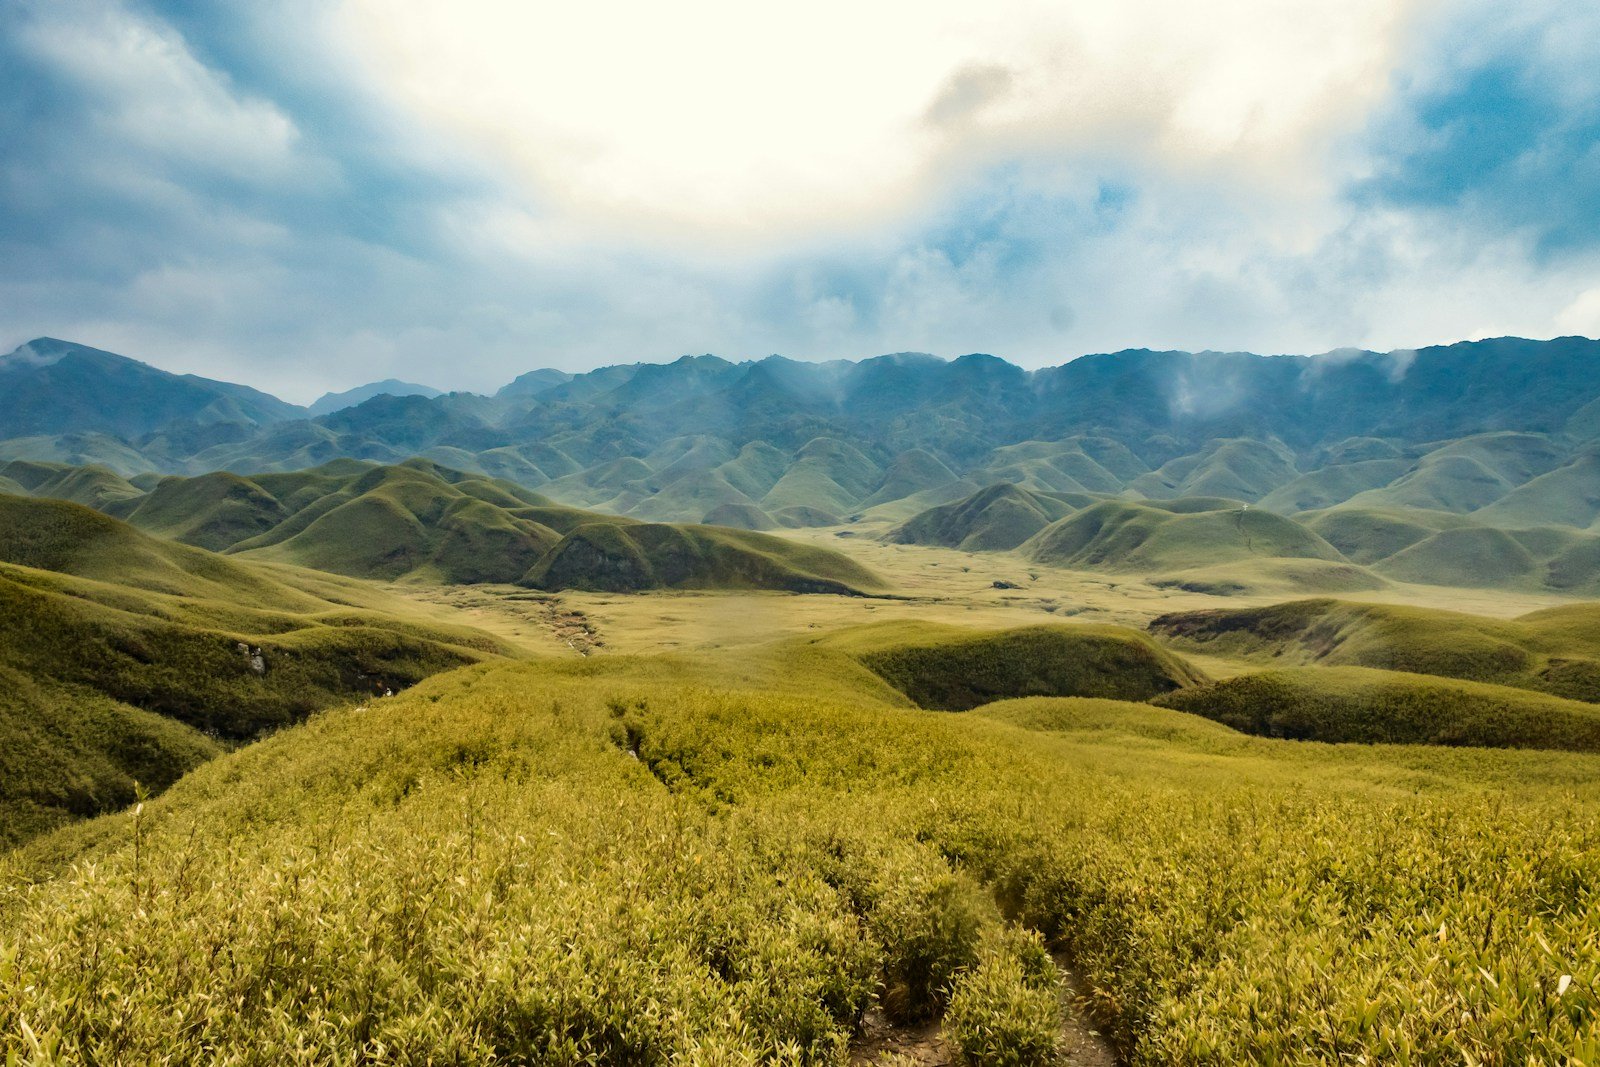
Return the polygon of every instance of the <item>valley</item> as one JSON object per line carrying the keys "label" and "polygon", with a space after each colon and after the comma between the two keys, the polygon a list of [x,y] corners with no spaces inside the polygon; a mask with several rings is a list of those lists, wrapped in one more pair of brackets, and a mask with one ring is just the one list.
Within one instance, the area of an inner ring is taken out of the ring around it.
{"label": "valley", "polygon": [[[303,421],[250,396],[185,383],[206,421],[65,458],[69,434],[2,441],[0,476],[0,1043],[19,1063],[144,1062],[181,1046],[216,1062],[1118,1065],[1355,1062],[1516,1064],[1600,1060],[1593,939],[1600,935],[1600,857],[1586,828],[1600,807],[1600,542],[1582,490],[1588,445],[1573,423],[1420,442],[1350,436],[1333,445],[1233,436],[1154,444],[1090,434],[990,446],[948,428],[889,459],[885,438],[856,447],[804,423],[785,446],[682,434],[650,445],[627,405],[643,405],[665,434],[690,411],[660,407],[685,376],[704,413],[729,365],[595,371],[613,427],[633,426],[557,477],[456,447],[387,453],[351,436],[367,417],[463,420],[478,400],[380,393]],[[178,438],[310,434],[303,460],[132,470]],[[568,391],[541,416],[592,428],[598,401],[578,379],[541,378],[510,397]],[[926,401],[943,369],[903,358],[837,376],[885,374]],[[554,470],[578,445],[518,444]],[[219,409],[261,420],[248,434],[216,428]]]}

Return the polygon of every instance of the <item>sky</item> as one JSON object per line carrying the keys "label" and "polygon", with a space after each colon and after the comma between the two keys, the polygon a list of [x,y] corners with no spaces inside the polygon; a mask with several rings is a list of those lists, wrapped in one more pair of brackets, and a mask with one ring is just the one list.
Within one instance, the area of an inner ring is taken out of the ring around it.
{"label": "sky", "polygon": [[1600,335],[1600,31],[1600,6],[1560,0],[976,0],[812,0],[804,5],[725,0],[559,3],[488,0],[294,0],[231,5],[129,0],[3,0],[0,4],[0,352],[39,335],[79,341],[178,371],[249,383],[295,401],[385,377],[486,392],[537,366],[570,370],[709,352],[728,358],[859,358],[893,351],[988,352],[1031,367],[1129,347],[1308,352],[1353,346],[1389,350],[1489,336]]}

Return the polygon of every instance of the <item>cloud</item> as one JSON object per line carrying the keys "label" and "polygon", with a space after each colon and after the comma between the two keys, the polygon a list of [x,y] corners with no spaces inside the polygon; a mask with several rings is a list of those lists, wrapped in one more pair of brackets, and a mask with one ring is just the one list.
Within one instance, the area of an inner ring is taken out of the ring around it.
{"label": "cloud", "polygon": [[1500,233],[1519,232],[1530,238],[1537,256],[1554,257],[1600,246],[1600,76],[1593,61],[1593,47],[1600,42],[1600,11],[1589,5],[1553,4],[1537,0],[1508,15],[1502,5],[1473,5],[1437,31],[1435,56],[1401,84],[1398,94],[1374,124],[1373,174],[1356,188],[1361,203],[1381,203],[1434,212],[1452,221]]}
{"label": "cloud", "polygon": [[980,171],[1018,148],[1152,159],[1176,170],[1232,162],[1235,173],[1291,169],[1310,180],[1325,139],[1364,118],[1419,0],[1222,0],[1199,6],[1180,0],[1135,0],[1115,5],[1062,5],[1039,0],[1001,0],[981,6],[958,0],[895,0],[871,5],[825,0],[799,8],[715,0],[681,4],[514,5],[492,0],[348,0],[340,25],[371,47],[370,74],[401,108],[509,166],[534,196],[599,225],[761,240],[791,238],[824,227],[903,219],[950,191],[949,177],[966,178],[958,161],[977,161]]}
{"label": "cloud", "polygon": [[163,0],[21,0],[0,13],[0,349],[42,334],[68,336],[176,369],[256,382],[297,400],[387,376],[488,390],[539,364],[573,368],[710,351],[729,357],[855,358],[886,351],[990,352],[1034,366],[1121,347],[1318,351],[1342,345],[1400,349],[1486,334],[1593,331],[1598,250],[1586,168],[1600,81],[1587,58],[1600,41],[1600,20],[1539,0],[1499,20],[1487,0],[1313,2],[1309,0],[1144,0],[1114,5],[823,2],[805,12],[714,0],[685,6],[376,2],[207,7]]}
{"label": "cloud", "polygon": [[115,3],[64,0],[52,4],[21,3],[14,43],[22,52],[52,68],[63,90],[77,90],[94,132],[124,147],[181,166],[216,170],[233,178],[259,182],[280,182],[298,171],[295,148],[299,133],[290,118],[268,101],[235,93],[222,76],[199,63],[180,38],[166,27],[140,19]]}

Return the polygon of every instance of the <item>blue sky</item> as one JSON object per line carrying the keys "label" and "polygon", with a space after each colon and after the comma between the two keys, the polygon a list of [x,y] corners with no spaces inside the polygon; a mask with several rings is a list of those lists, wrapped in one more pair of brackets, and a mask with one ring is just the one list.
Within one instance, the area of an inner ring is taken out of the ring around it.
{"label": "blue sky", "polygon": [[1032,367],[1126,346],[1309,352],[1344,346],[1400,348],[1488,335],[1600,334],[1600,10],[1547,0],[1510,5],[1458,0],[1179,0],[818,3],[791,7],[704,0],[675,4],[387,0],[226,5],[101,0],[16,0],[0,6],[0,351],[37,335],[69,337],[178,370],[249,382],[296,400],[391,375],[449,388],[491,389],[535,365],[571,369],[710,351],[728,357],[856,358],[888,351],[991,352]]}

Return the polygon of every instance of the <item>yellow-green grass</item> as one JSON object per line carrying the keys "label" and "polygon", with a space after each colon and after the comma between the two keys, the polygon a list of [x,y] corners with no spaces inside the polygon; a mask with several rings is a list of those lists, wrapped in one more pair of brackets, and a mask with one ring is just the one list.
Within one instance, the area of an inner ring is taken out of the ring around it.
{"label": "yellow-green grass", "polygon": [[512,650],[481,632],[458,626],[423,624],[362,605],[373,596],[316,575],[256,567],[186,546],[157,540],[97,512],[67,502],[0,497],[0,786],[0,843],[11,843],[65,820],[121,806],[132,798],[134,781],[158,790],[222,747],[283,726],[332,703],[410,685],[430,674]]}
{"label": "yellow-green grass", "polygon": [[1351,593],[1385,589],[1389,583],[1366,568],[1351,563],[1320,559],[1292,558],[1266,558],[1230,562],[1186,568],[1151,576],[1148,581],[1155,587],[1221,596],[1292,596],[1315,592],[1332,593]]}
{"label": "yellow-green grass", "polygon": [[1600,604],[1576,604],[1512,619],[1494,619],[1466,613],[1402,605],[1366,604],[1317,599],[1238,609],[1216,609],[1170,613],[1153,619],[1149,628],[1178,649],[1262,662],[1369,667],[1508,685],[1583,701],[1600,702]]}
{"label": "yellow-green grass", "polygon": [[[885,539],[895,543],[935,545],[973,551],[1001,551],[1014,549],[1051,523],[1068,515],[1075,507],[1059,497],[1029,491],[1007,482],[985,488],[961,500],[932,508],[918,514],[890,531]],[[1091,498],[1082,498],[1081,505],[1092,502]]]}
{"label": "yellow-green grass", "polygon": [[1323,745],[1249,738],[1177,711],[1112,701],[1018,700],[960,716],[916,711],[843,673],[819,678],[788,644],[769,657],[613,659],[463,668],[363,710],[337,709],[203,766],[145,808],[56,833],[15,854],[0,887],[0,1042],[24,1060],[139,1062],[185,1052],[212,1062],[840,1063],[857,1018],[874,997],[901,1019],[937,1014],[972,1062],[993,1062],[995,1033],[1022,1063],[1048,1063],[1056,1024],[1035,932],[1069,952],[1102,1025],[1131,1065],[1349,1062],[1494,1065],[1592,1061],[1596,1055],[1600,853],[1586,828],[1595,815],[1600,759],[1568,754]]}
{"label": "yellow-green grass", "polygon": [[1216,440],[1202,450],[1170,461],[1157,470],[1137,477],[1127,483],[1128,488],[1150,498],[1166,498],[1208,496],[1253,502],[1298,476],[1293,454],[1280,443],[1246,438]]}
{"label": "yellow-green grass", "polygon": [[1238,730],[1270,737],[1352,743],[1412,744],[1600,751],[1600,707],[1507,686],[1360,667],[1292,667],[1238,676],[1155,698],[1164,706],[1208,717]]}
{"label": "yellow-green grass", "polygon": [[[881,588],[881,580],[836,552],[725,528],[653,524],[566,507],[512,483],[464,473],[418,458],[391,467],[343,459],[311,470],[243,477],[226,472],[161,479],[148,494],[121,500],[115,507],[135,526],[165,538],[260,561],[274,561],[366,579],[459,583],[529,583],[551,588],[764,588],[808,592],[856,592]],[[769,519],[752,506],[755,522],[834,522],[834,517],[783,512]]]}
{"label": "yellow-green grass", "polygon": [[1387,558],[1444,530],[1471,527],[1477,525],[1470,517],[1442,511],[1402,507],[1359,507],[1347,505],[1302,513],[1295,518],[1331,543],[1351,561],[1361,564],[1371,564]]}
{"label": "yellow-green grass", "polygon": [[1044,528],[1023,544],[1018,551],[1035,562],[1075,569],[1163,574],[1226,564],[1281,559],[1318,560],[1350,567],[1345,557],[1322,537],[1288,518],[1233,502],[1200,498],[1186,498],[1168,502],[1109,500],[1088,506]]}
{"label": "yellow-green grass", "polygon": [[1203,674],[1134,629],[1104,625],[1045,625],[990,631],[927,623],[885,622],[838,631],[810,642],[816,648],[846,652],[920,707],[943,710],[964,710],[997,700],[1031,696],[1069,696],[1143,700],[1207,680]]}
{"label": "yellow-green grass", "polygon": [[881,590],[884,582],[868,569],[835,551],[753,531],[709,526],[636,523],[593,522],[576,527],[537,560],[519,584],[550,590],[574,589],[608,591],[631,591],[662,588],[689,589],[768,589],[804,593],[854,594]]}
{"label": "yellow-green grass", "polygon": [[703,524],[761,531],[773,530],[777,524],[767,514],[754,504],[736,503],[724,503],[715,507],[705,514],[702,520]]}

